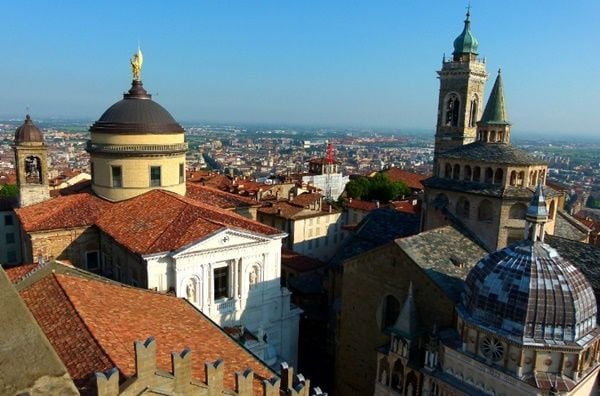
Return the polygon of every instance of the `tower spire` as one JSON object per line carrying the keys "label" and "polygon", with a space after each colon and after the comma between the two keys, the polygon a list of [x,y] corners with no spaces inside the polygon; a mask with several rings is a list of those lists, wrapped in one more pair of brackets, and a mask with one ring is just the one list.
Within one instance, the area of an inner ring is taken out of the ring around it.
{"label": "tower spire", "polygon": [[543,185],[541,180],[536,188],[536,189],[526,213],[525,239],[532,241],[530,242],[544,241],[544,232],[545,224],[548,219],[548,212],[545,199],[543,192]]}
{"label": "tower spire", "polygon": [[505,101],[505,97],[502,79],[501,69],[499,67],[497,77],[489,97],[481,119],[481,122],[488,124],[504,125],[509,124]]}
{"label": "tower spire", "polygon": [[414,337],[416,334],[418,329],[417,316],[417,311],[413,295],[413,286],[412,281],[409,284],[409,288],[408,293],[401,311],[393,327],[394,330],[404,336],[410,338]]}

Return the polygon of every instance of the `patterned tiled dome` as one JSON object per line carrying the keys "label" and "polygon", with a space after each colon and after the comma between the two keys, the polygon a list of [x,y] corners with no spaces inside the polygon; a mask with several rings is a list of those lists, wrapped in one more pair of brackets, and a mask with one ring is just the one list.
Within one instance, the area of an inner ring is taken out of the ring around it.
{"label": "patterned tiled dome", "polygon": [[525,240],[484,257],[472,270],[467,277],[463,301],[466,313],[477,323],[499,333],[525,342],[554,341],[575,342],[595,328],[597,311],[596,301],[592,288],[582,273],[566,260],[560,257],[556,251],[548,245],[540,241]]}
{"label": "patterned tiled dome", "polygon": [[462,304],[459,309],[466,319],[497,333],[524,343],[539,343],[554,344],[578,342],[596,328],[597,307],[593,289],[583,274],[548,245],[544,243],[544,227],[548,214],[541,183],[536,190],[526,214],[526,239],[489,255],[480,260],[467,276]]}

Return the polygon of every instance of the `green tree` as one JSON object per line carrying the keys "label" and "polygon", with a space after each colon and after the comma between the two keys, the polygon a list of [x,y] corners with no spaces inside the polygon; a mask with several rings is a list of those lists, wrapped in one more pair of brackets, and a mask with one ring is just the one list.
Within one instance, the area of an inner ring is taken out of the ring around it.
{"label": "green tree", "polygon": [[365,199],[369,192],[369,183],[368,178],[361,176],[352,180],[347,183],[345,189],[347,194],[350,198],[359,199]]}
{"label": "green tree", "polygon": [[18,195],[18,189],[16,185],[12,184],[8,184],[6,185],[0,186],[0,198],[4,198],[15,197]]}
{"label": "green tree", "polygon": [[587,200],[586,203],[586,207],[597,209],[600,209],[600,201],[599,199],[595,199],[594,197],[590,195]]}
{"label": "green tree", "polygon": [[349,197],[358,199],[369,200],[378,200],[384,202],[393,200],[410,193],[410,189],[402,182],[394,182],[390,181],[387,175],[379,173],[374,176],[369,178],[365,177],[360,177],[349,182],[346,186],[346,192]]}

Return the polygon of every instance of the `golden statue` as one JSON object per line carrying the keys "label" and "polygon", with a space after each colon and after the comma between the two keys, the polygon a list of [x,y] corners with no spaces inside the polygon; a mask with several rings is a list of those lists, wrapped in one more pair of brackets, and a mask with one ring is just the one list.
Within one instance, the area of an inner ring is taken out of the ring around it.
{"label": "golden statue", "polygon": [[139,81],[141,80],[141,72],[143,61],[143,55],[140,48],[138,46],[138,51],[133,56],[130,61],[133,77],[134,80]]}

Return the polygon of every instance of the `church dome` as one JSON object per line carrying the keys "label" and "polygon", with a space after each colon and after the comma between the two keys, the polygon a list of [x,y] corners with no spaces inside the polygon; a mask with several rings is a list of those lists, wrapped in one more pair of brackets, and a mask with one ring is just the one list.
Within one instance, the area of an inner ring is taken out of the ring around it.
{"label": "church dome", "polygon": [[460,35],[454,40],[454,55],[463,54],[477,54],[478,46],[478,42],[470,28],[470,14],[468,11],[464,23],[464,28]]}
{"label": "church dome", "polygon": [[124,98],[107,109],[98,120],[90,128],[90,132],[129,134],[163,134],[184,133],[183,128],[175,120],[168,111],[159,104],[153,101],[150,94],[146,92],[141,81],[135,79],[129,92],[124,94]]}
{"label": "church dome", "polygon": [[26,118],[23,124],[16,130],[15,137],[15,144],[26,143],[44,143],[43,135],[40,129],[35,125],[31,119],[30,115],[26,115]]}
{"label": "church dome", "polygon": [[543,225],[547,219],[547,213],[541,185],[539,185],[526,215],[528,238],[515,244],[490,254],[479,261],[467,276],[461,310],[469,320],[498,334],[526,343],[537,343],[576,342],[596,328],[597,307],[593,289],[583,274],[574,266],[562,257],[551,247],[543,242]]}

